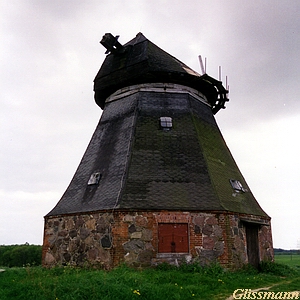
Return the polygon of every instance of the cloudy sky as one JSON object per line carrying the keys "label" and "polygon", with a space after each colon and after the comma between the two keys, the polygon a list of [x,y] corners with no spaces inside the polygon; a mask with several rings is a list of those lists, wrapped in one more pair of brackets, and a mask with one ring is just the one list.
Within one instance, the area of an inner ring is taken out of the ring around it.
{"label": "cloudy sky", "polygon": [[300,144],[299,130],[300,126],[300,59],[300,0],[257,0],[253,1],[237,0],[130,0],[84,0],[0,0],[0,144],[0,244],[42,244],[43,228],[43,216],[53,208],[67,187],[81,159],[101,115],[101,110],[93,101],[93,80],[105,57],[105,49],[98,43],[107,31],[120,36],[119,41],[124,44],[140,32],[157,45],[200,73],[198,54],[207,57],[207,73],[218,79],[218,66],[222,65],[222,80],[227,74],[230,87],[230,100],[226,109],[219,112],[216,118],[225,139],[251,189],[261,206],[272,218],[274,246],[287,249],[300,247],[300,205],[298,188],[300,176],[299,152]]}

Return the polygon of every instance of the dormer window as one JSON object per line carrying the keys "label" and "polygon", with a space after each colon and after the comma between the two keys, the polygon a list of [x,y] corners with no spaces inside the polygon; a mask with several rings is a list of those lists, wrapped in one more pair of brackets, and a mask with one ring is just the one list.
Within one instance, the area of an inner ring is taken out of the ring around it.
{"label": "dormer window", "polygon": [[92,174],[91,175],[89,181],[88,180],[88,185],[98,185],[99,182],[101,178],[101,176],[100,172],[96,172]]}
{"label": "dormer window", "polygon": [[246,188],[245,190],[244,187],[242,185],[240,181],[236,180],[230,179],[230,182],[233,189],[237,192],[246,192]]}
{"label": "dormer window", "polygon": [[172,127],[172,118],[170,117],[160,117],[160,127],[165,130],[170,130]]}

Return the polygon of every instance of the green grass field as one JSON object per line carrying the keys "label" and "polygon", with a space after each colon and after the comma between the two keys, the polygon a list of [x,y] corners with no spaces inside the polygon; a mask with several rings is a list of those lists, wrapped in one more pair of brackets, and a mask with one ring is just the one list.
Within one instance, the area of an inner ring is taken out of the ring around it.
{"label": "green grass field", "polygon": [[179,268],[164,266],[154,269],[136,270],[123,266],[110,271],[69,268],[71,267],[44,269],[40,267],[6,268],[4,272],[0,272],[0,300],[13,299],[39,299],[43,300],[92,299],[119,299],[123,300],[130,299],[161,299],[165,300],[172,299],[227,299],[237,288],[252,289],[279,284],[271,290],[294,291],[300,288],[300,272],[286,266],[275,264],[265,264],[261,273],[250,268],[236,272],[224,271],[218,266],[207,268],[202,268],[196,265],[187,265]]}
{"label": "green grass field", "polygon": [[279,255],[275,255],[275,262],[278,263],[287,265],[291,267],[298,268],[300,271],[300,254],[293,255],[285,254],[281,254]]}

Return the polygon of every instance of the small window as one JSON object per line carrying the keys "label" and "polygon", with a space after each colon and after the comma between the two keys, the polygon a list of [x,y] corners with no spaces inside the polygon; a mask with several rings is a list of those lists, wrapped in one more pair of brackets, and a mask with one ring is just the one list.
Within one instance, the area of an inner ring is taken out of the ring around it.
{"label": "small window", "polygon": [[99,182],[101,178],[101,174],[98,172],[93,173],[90,177],[89,182],[88,180],[88,185],[97,185]]}
{"label": "small window", "polygon": [[160,117],[160,125],[162,129],[169,130],[172,128],[172,118],[170,117]]}
{"label": "small window", "polygon": [[231,179],[230,180],[231,185],[235,191],[240,192],[246,192],[246,191],[242,185],[240,181]]}
{"label": "small window", "polygon": [[158,223],[158,240],[159,238],[158,247],[158,253],[189,253],[188,224],[182,223]]}

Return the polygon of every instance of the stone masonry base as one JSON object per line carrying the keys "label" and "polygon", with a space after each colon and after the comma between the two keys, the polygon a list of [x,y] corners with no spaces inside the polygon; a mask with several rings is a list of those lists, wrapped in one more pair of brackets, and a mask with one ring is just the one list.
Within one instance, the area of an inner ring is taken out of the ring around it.
{"label": "stone masonry base", "polygon": [[[43,247],[43,266],[48,267],[59,265],[85,266],[109,269],[123,263],[133,266],[150,266],[165,262],[177,265],[184,261],[188,263],[195,262],[205,265],[216,262],[227,268],[239,268],[243,265],[248,263],[246,233],[244,220],[259,224],[258,236],[260,261],[267,260],[273,260],[274,256],[273,251],[270,220],[266,218],[249,215],[242,215],[230,213],[218,212],[149,211],[143,212],[113,211],[115,212],[105,211],[74,215],[66,215],[45,218],[44,240]],[[188,232],[188,253],[159,253],[158,223],[187,224]]]}

